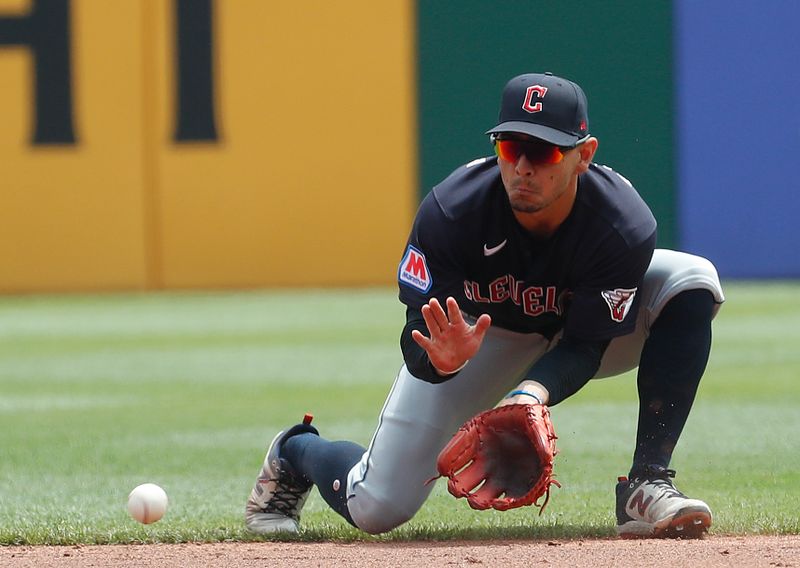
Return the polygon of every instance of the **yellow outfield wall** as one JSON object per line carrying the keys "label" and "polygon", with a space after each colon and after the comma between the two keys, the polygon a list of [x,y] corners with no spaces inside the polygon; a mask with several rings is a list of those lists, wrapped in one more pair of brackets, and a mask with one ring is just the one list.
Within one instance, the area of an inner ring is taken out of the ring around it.
{"label": "yellow outfield wall", "polygon": [[413,5],[412,1],[278,2],[259,0],[209,1],[211,36],[212,135],[182,135],[178,116],[192,120],[198,87],[191,79],[180,82],[187,99],[179,98],[178,73],[195,60],[190,33],[179,36],[179,24],[193,4],[172,0],[68,0],[72,141],[62,126],[41,123],[40,101],[54,98],[36,93],[42,46],[17,30],[40,29],[53,14],[37,0],[0,0],[0,158],[3,174],[0,190],[0,292],[78,291],[384,284],[392,282],[417,201]]}

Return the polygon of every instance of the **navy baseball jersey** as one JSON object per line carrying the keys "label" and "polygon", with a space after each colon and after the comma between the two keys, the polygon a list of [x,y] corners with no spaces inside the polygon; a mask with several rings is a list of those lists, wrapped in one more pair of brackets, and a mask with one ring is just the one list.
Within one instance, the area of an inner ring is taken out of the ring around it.
{"label": "navy baseball jersey", "polygon": [[494,325],[522,333],[536,332],[551,337],[563,328],[565,336],[592,341],[605,340],[634,331],[637,307],[636,293],[651,259],[656,241],[656,221],[646,204],[626,179],[607,167],[592,164],[588,171],[579,176],[576,200],[570,214],[554,234],[545,239],[534,237],[517,223],[504,189],[496,157],[479,159],[459,168],[429,193],[419,207],[398,272],[401,302],[418,310],[434,296],[441,302],[453,295],[464,312],[476,316],[487,312]]}

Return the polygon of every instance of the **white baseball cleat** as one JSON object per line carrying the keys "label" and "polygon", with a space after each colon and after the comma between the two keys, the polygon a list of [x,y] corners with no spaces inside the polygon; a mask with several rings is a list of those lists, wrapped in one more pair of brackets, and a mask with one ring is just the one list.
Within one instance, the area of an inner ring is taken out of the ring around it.
{"label": "white baseball cleat", "polygon": [[616,488],[616,496],[617,534],[623,538],[702,538],[712,523],[712,513],[708,505],[701,500],[689,498],[675,488],[670,478],[675,477],[675,471],[659,466],[650,465],[644,475],[630,480],[624,477],[619,478]]}
{"label": "white baseball cleat", "polygon": [[310,433],[318,435],[318,431],[310,424],[313,417],[307,413],[303,422],[285,431],[279,432],[272,441],[268,449],[262,468],[246,505],[245,524],[250,531],[257,534],[269,534],[282,532],[297,533],[299,529],[300,513],[314,485],[302,476],[296,474],[290,464],[280,456],[280,449],[287,439],[297,434]]}

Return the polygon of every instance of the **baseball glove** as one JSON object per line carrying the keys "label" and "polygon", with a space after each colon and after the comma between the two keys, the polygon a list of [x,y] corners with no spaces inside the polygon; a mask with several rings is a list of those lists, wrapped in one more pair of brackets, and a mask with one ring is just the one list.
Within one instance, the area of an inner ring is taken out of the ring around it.
{"label": "baseball glove", "polygon": [[[437,464],[439,474],[448,478],[448,491],[457,498],[465,497],[473,509],[483,510],[491,508],[501,511],[533,504],[543,510],[549,499],[550,485],[561,486],[552,476],[553,461],[557,451],[555,443],[556,437],[548,409],[545,405],[511,404],[482,412],[465,423],[439,454]],[[546,494],[544,501],[540,506],[537,501]]]}

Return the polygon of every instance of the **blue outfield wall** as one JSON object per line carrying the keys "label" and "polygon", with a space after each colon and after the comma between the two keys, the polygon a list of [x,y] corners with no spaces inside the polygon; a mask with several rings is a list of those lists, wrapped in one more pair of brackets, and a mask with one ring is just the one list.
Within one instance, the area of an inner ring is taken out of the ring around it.
{"label": "blue outfield wall", "polygon": [[800,0],[674,0],[676,121],[675,128],[680,248],[708,257],[716,264],[723,278],[800,278],[800,184],[797,172],[800,160]]}

